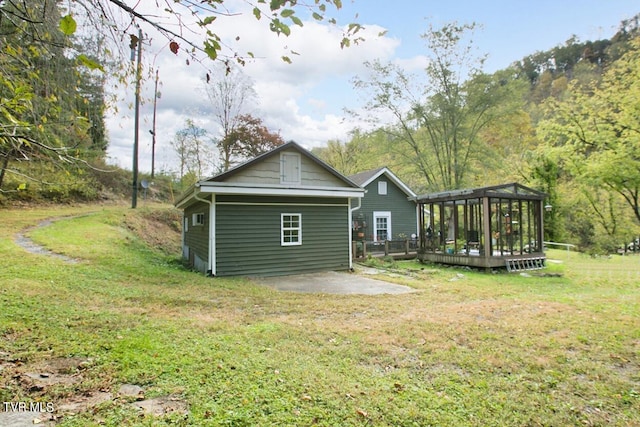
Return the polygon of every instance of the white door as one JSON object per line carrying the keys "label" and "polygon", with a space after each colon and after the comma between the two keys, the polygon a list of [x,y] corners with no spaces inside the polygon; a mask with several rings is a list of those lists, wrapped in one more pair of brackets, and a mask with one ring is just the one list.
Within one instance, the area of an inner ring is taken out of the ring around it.
{"label": "white door", "polygon": [[373,212],[374,228],[374,236],[373,234],[374,241],[379,241],[390,240],[392,235],[391,224],[391,212]]}

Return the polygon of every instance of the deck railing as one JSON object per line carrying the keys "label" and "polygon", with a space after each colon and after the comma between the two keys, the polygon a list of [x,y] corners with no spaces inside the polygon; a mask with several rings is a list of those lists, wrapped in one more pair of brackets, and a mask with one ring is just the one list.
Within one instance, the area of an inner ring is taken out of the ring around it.
{"label": "deck railing", "polygon": [[404,254],[405,255],[416,254],[419,246],[419,241],[415,239],[399,239],[397,240],[371,241],[358,240],[352,242],[352,251],[354,259],[367,258],[369,255],[374,256],[380,256]]}

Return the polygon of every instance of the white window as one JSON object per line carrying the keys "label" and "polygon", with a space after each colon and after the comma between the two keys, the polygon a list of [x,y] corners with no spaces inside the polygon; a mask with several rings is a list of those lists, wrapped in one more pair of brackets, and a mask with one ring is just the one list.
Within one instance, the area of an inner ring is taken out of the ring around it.
{"label": "white window", "polygon": [[387,182],[385,181],[379,181],[378,184],[378,194],[381,195],[387,195]]}
{"label": "white window", "polygon": [[281,154],[280,160],[281,166],[281,184],[301,184],[300,168],[301,160],[300,154],[296,153],[289,153],[285,152]]}
{"label": "white window", "polygon": [[192,216],[192,224],[195,226],[200,226],[204,225],[205,221],[205,217],[204,213],[194,213]]}
{"label": "white window", "polygon": [[392,235],[391,232],[391,212],[374,212],[373,216],[374,220],[374,241],[379,241],[390,240]]}
{"label": "white window", "polygon": [[301,214],[293,213],[283,213],[281,216],[281,245],[283,246],[302,245],[302,239]]}

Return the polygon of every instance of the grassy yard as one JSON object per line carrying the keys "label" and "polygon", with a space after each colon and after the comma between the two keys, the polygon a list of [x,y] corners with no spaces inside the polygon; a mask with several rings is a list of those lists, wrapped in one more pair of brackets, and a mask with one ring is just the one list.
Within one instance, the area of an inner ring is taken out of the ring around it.
{"label": "grassy yard", "polygon": [[[175,233],[144,226],[141,216],[160,219],[164,208],[88,207],[0,210],[0,402],[40,402],[52,404],[58,426],[156,426],[160,425],[215,426],[640,426],[640,256],[593,258],[563,251],[549,251],[548,275],[492,274],[399,261],[378,278],[414,287],[418,292],[400,295],[365,296],[287,293],[256,285],[246,279],[207,278],[182,268],[176,255],[166,255],[175,245]],[[76,262],[27,252],[15,243],[18,232]],[[155,414],[138,408],[141,401],[165,402]],[[60,219],[47,226],[23,231],[52,216]],[[125,393],[122,385],[139,386],[138,393]],[[174,236],[173,242],[162,242],[160,236]]]}

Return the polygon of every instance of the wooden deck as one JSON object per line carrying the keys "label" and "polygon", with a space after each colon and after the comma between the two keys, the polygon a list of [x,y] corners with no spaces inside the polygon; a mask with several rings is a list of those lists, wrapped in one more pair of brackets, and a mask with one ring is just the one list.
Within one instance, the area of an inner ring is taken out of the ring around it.
{"label": "wooden deck", "polygon": [[419,253],[416,257],[422,261],[426,261],[454,265],[461,265],[470,267],[490,269],[495,268],[507,268],[508,264],[518,260],[523,261],[533,259],[542,260],[546,259],[544,253],[509,254],[505,253],[488,257],[470,254],[449,254],[433,252]]}

